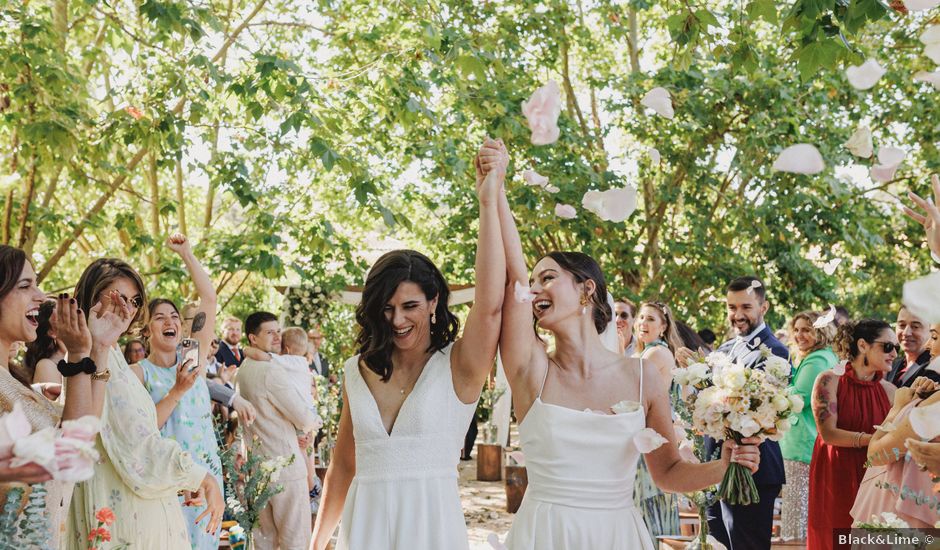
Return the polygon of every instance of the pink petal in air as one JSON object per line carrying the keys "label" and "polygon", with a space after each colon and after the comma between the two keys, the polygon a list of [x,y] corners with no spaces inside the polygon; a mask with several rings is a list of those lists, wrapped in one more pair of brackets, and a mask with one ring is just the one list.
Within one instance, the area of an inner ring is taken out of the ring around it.
{"label": "pink petal in air", "polygon": [[882,183],[890,182],[906,156],[906,152],[902,149],[894,147],[880,147],[878,154],[878,164],[874,165],[870,170],[870,174],[871,178]]}
{"label": "pink petal in air", "polygon": [[845,71],[846,76],[850,84],[855,88],[861,90],[867,90],[873,87],[884,74],[886,71],[875,59],[869,59],[861,65],[848,67]]}
{"label": "pink petal in air", "polygon": [[559,203],[555,207],[555,213],[559,218],[566,219],[574,219],[577,215],[576,209],[573,206]]}
{"label": "pink petal in air", "polygon": [[560,89],[557,83],[552,80],[536,90],[528,100],[522,102],[522,112],[526,117],[531,133],[531,142],[535,145],[544,145],[554,143],[560,135],[560,131],[557,125],[557,121],[561,112]]}
{"label": "pink petal in air", "polygon": [[668,442],[668,440],[651,428],[644,428],[637,433],[634,437],[634,442],[636,447],[641,453],[645,454],[657,449],[664,444]]}
{"label": "pink petal in air", "polygon": [[802,143],[788,147],[782,151],[776,160],[773,165],[773,169],[779,171],[811,175],[819,173],[825,168],[825,164],[821,155],[816,147],[810,144]]}

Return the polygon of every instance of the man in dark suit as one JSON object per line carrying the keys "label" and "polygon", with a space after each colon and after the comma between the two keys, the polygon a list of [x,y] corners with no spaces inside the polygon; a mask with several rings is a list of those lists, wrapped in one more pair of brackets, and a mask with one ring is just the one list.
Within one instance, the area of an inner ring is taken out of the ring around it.
{"label": "man in dark suit", "polygon": [[244,358],[244,354],[239,344],[242,336],[242,321],[234,317],[229,317],[223,322],[222,329],[222,336],[216,356],[217,362],[221,365],[228,367],[234,365],[239,366]]}
{"label": "man in dark suit", "polygon": [[319,325],[316,325],[308,331],[308,336],[309,342],[312,346],[313,356],[310,365],[311,373],[327,378],[330,383],[336,383],[336,378],[331,373],[331,366],[329,360],[319,352],[324,338],[321,329]]}
{"label": "man in dark suit", "polygon": [[910,312],[906,306],[902,306],[898,314],[895,329],[898,341],[905,352],[897,357],[886,379],[893,384],[899,387],[910,387],[916,378],[924,376],[940,384],[940,373],[928,369],[930,362],[930,353],[925,348],[929,330],[929,326],[921,319]]}
{"label": "man in dark suit", "polygon": [[[767,440],[759,446],[761,454],[760,467],[753,477],[759,493],[760,502],[749,505],[730,505],[722,501],[709,508],[709,527],[712,535],[730,550],[769,550],[771,546],[772,525],[775,500],[785,482],[784,465],[778,442]],[[755,276],[744,276],[734,280],[727,286],[727,303],[728,319],[736,337],[719,346],[718,351],[725,353],[732,359],[751,368],[763,368],[762,346],[769,348],[773,354],[789,360],[789,351],[773,334],[772,330],[764,323],[764,316],[770,307],[763,282]],[[705,448],[710,457],[716,455],[720,446],[718,442],[706,437]],[[684,347],[675,354],[681,365],[687,364],[692,352]]]}

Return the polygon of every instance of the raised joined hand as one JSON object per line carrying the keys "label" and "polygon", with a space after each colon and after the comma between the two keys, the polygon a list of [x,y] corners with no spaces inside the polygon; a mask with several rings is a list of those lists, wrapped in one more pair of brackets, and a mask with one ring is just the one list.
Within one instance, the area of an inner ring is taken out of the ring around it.
{"label": "raised joined hand", "polygon": [[474,161],[476,173],[476,187],[478,196],[482,198],[501,190],[504,183],[509,160],[508,152],[502,141],[486,138]]}
{"label": "raised joined hand", "polygon": [[933,175],[931,179],[933,194],[933,200],[929,201],[922,198],[913,192],[909,192],[908,196],[923,213],[915,210],[907,206],[902,207],[905,213],[924,227],[926,240],[929,247],[935,257],[940,257],[940,210],[937,206],[940,201],[940,177]]}

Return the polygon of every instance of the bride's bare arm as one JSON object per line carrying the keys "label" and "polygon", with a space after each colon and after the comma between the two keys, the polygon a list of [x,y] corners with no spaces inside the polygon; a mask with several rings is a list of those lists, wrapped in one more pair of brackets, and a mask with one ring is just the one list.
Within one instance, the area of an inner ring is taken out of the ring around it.
{"label": "bride's bare arm", "polygon": [[[657,383],[651,384],[644,383],[644,397],[647,419],[647,427],[651,428],[667,439],[666,443],[646,455],[646,462],[656,486],[667,492],[684,493],[696,491],[719,483],[732,460],[750,468],[752,472],[757,470],[761,454],[755,445],[743,445],[734,450],[734,441],[726,441],[722,449],[722,456],[720,460],[697,464],[686,462],[680,457],[673,423],[669,397],[664,384]],[[656,380],[659,376],[654,366],[644,362],[643,369],[644,380]],[[746,441],[757,443],[756,439]]]}
{"label": "bride's bare arm", "polygon": [[[504,154],[496,155],[485,152],[485,145],[478,160],[477,192],[479,203],[479,227],[475,268],[476,285],[473,305],[467,319],[462,338],[455,345],[452,356],[452,367],[454,386],[460,401],[471,403],[478,399],[482,386],[494,364],[499,336],[506,268],[497,209],[500,197],[504,195],[504,183],[508,156]],[[485,161],[487,170],[481,179],[481,165]]]}
{"label": "bride's bare arm", "polygon": [[320,507],[316,518],[310,550],[325,550],[340,520],[349,488],[356,472],[355,451],[355,445],[352,422],[348,407],[348,398],[344,388],[343,393],[343,406],[340,419],[336,444],[333,453],[325,478]]}

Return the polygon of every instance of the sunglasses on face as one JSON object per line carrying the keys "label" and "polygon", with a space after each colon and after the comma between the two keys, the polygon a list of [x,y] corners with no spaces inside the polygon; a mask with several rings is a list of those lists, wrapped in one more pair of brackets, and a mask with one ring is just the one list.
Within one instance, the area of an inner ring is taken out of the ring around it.
{"label": "sunglasses on face", "polygon": [[881,344],[884,353],[890,353],[893,351],[900,353],[901,349],[902,349],[900,345],[895,343],[887,342],[875,341],[874,344]]}
{"label": "sunglasses on face", "polygon": [[219,341],[218,339],[214,339],[211,341],[211,345],[213,346],[217,346],[219,345]]}
{"label": "sunglasses on face", "polygon": [[630,316],[628,312],[619,312],[621,313],[617,313],[617,317],[622,320],[626,320],[629,319]]}

